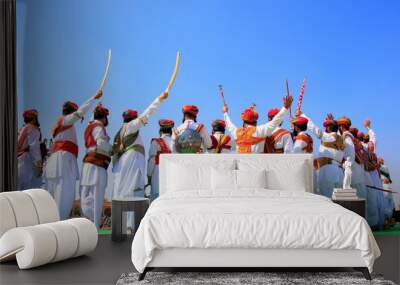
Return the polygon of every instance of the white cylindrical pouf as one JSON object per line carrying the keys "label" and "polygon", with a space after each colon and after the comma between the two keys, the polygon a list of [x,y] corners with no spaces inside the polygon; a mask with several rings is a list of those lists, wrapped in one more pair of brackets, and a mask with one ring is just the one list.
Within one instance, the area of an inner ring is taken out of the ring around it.
{"label": "white cylindrical pouf", "polygon": [[57,222],[40,225],[46,227],[52,230],[56,236],[57,246],[56,254],[51,262],[55,262],[70,258],[74,256],[78,248],[78,234],[75,229],[75,228],[65,221],[61,221]]}
{"label": "white cylindrical pouf", "polygon": [[4,255],[4,254],[16,252],[16,257],[18,265],[20,269],[27,269],[39,266],[51,262],[56,254],[57,248],[57,241],[54,232],[49,228],[44,227],[40,224],[35,226],[14,228],[5,233],[0,240],[0,254]]}
{"label": "white cylindrical pouf", "polygon": [[57,205],[55,201],[48,191],[41,189],[30,189],[22,192],[30,196],[35,206],[39,221],[39,224],[49,223],[59,221],[59,214]]}
{"label": "white cylindrical pouf", "polygon": [[75,218],[64,221],[75,227],[76,231],[77,231],[79,240],[78,244],[78,248],[74,256],[74,257],[82,255],[88,253],[92,251],[96,248],[98,239],[98,234],[97,229],[93,222],[85,218]]}
{"label": "white cylindrical pouf", "polygon": [[0,194],[9,201],[14,213],[17,227],[22,227],[36,225],[39,223],[37,212],[32,200],[29,195],[21,191],[16,191],[12,192],[4,192]]}
{"label": "white cylindrical pouf", "polygon": [[6,232],[11,229],[16,227],[16,222],[14,213],[10,203],[7,198],[1,195],[4,193],[0,193],[0,238]]}

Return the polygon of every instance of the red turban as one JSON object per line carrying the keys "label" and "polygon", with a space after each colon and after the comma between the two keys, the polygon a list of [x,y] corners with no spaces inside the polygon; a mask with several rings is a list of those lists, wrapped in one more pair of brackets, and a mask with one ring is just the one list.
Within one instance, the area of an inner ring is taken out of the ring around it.
{"label": "red turban", "polygon": [[129,118],[133,118],[133,119],[137,118],[138,114],[136,110],[129,109],[125,111],[124,111],[122,115],[123,118],[125,119]]}
{"label": "red turban", "polygon": [[185,115],[185,113],[190,114],[194,116],[198,116],[197,115],[199,111],[198,107],[194,105],[186,105],[182,107],[182,111]]}
{"label": "red turban", "polygon": [[350,127],[351,125],[351,120],[348,118],[344,116],[342,117],[337,120],[337,124],[340,126],[346,126]]}
{"label": "red turban", "polygon": [[278,114],[280,110],[277,108],[273,108],[269,110],[267,114],[268,117],[271,118],[272,118]]}
{"label": "red turban", "polygon": [[360,131],[357,133],[357,138],[362,139],[364,138],[364,133]]}
{"label": "red turban", "polygon": [[249,107],[242,112],[241,116],[242,120],[248,122],[253,123],[257,121],[259,116],[258,114],[254,109],[254,107]]}
{"label": "red turban", "polygon": [[214,128],[217,127],[221,127],[225,128],[226,126],[226,124],[224,120],[218,119],[216,121],[215,119],[212,123],[212,127]]}
{"label": "red turban", "polygon": [[359,132],[358,128],[357,128],[353,127],[355,128],[350,128],[350,131],[354,137],[357,137],[358,136],[358,132]]}
{"label": "red turban", "polygon": [[25,110],[22,115],[23,115],[24,118],[36,118],[38,115],[38,111],[35,109],[27,109],[29,110]]}
{"label": "red turban", "polygon": [[300,116],[298,117],[293,120],[292,121],[293,124],[296,125],[301,125],[306,124],[308,123],[308,119],[304,117]]}
{"label": "red turban", "polygon": [[159,125],[160,127],[169,128],[173,128],[174,126],[174,122],[173,120],[165,119],[161,119],[163,120],[159,120]]}
{"label": "red turban", "polygon": [[77,104],[71,101],[68,101],[64,102],[63,106],[63,110],[71,110],[73,112],[77,110],[79,109],[77,108],[79,108]]}
{"label": "red turban", "polygon": [[323,124],[324,127],[326,127],[338,124],[335,122],[337,121],[328,118],[326,119],[325,120]]}
{"label": "red turban", "polygon": [[108,116],[109,114],[109,110],[101,104],[99,104],[95,107],[94,112],[95,114],[96,112],[99,113],[103,114],[104,116]]}

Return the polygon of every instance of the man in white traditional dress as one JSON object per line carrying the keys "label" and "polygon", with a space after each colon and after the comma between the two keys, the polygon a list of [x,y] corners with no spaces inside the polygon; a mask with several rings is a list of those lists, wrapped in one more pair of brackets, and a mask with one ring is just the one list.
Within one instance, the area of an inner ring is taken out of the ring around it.
{"label": "man in white traditional dress", "polygon": [[[291,120],[293,127],[293,148],[292,153],[297,154],[305,153],[312,154],[314,149],[313,146],[313,140],[311,136],[307,133],[308,125],[308,119],[302,115],[298,115],[297,117]],[[318,194],[318,186],[317,182],[318,178],[316,169],[313,169],[313,192]]]}
{"label": "man in white traditional dress", "polygon": [[[393,212],[396,208],[396,205],[394,199],[393,194],[389,192],[385,192],[383,193],[384,197],[384,208],[385,220],[386,220],[388,224],[392,224],[392,220]],[[384,158],[380,157],[378,160],[380,168],[379,169],[381,179],[383,187],[383,189],[391,191],[392,190],[391,186],[392,182],[390,175],[389,169],[387,165],[385,165]]]}
{"label": "man in white traditional dress", "polygon": [[313,140],[311,136],[307,133],[308,125],[308,121],[307,117],[299,116],[294,119],[293,119],[291,123],[293,124],[293,133],[294,141],[292,153],[307,153],[312,154],[313,152]]}
{"label": "man in white traditional dress", "polygon": [[367,194],[367,220],[371,227],[376,228],[381,228],[384,224],[384,199],[383,192],[369,187],[367,186],[374,186],[372,187],[382,188],[382,182],[380,179],[378,157],[374,151],[375,147],[373,143],[369,141],[369,134],[364,134],[361,132],[359,132],[358,136],[361,141],[363,147],[364,155],[364,159],[365,179]]}
{"label": "man in white traditional dress", "polygon": [[[145,177],[146,179],[145,166],[145,151],[142,139],[139,132],[141,128],[147,124],[150,118],[156,111],[159,107],[162,101],[168,97],[168,93],[164,92],[152,102],[143,113],[139,115],[135,110],[129,110],[123,113],[124,122],[121,128],[115,137],[113,148],[113,167],[114,179],[113,198],[130,198],[135,196],[144,197]],[[133,227],[133,213],[129,213],[127,223],[128,227]]]}
{"label": "man in white traditional dress", "polygon": [[257,126],[258,115],[253,106],[246,109],[242,112],[241,117],[243,123],[241,128],[236,127],[232,122],[228,114],[228,107],[225,103],[223,107],[224,119],[226,123],[226,128],[231,134],[236,143],[236,153],[263,153],[264,151],[265,138],[271,135],[274,130],[281,124],[293,101],[293,97],[289,96],[285,96],[283,99],[283,106],[280,111],[276,114],[272,120],[262,125]]}
{"label": "man in white traditional dress", "polygon": [[53,143],[50,156],[46,162],[44,170],[44,174],[46,189],[54,198],[58,206],[61,221],[69,217],[75,198],[76,181],[79,180],[79,173],[77,161],[78,153],[79,152],[76,131],[74,124],[82,119],[88,111],[95,100],[101,98],[102,94],[100,89],[96,95],[89,99],[80,107],[73,102],[68,101],[63,104],[62,111],[62,115],[57,120],[51,132]]}
{"label": "man in white traditional dress", "polygon": [[217,119],[212,122],[212,133],[211,137],[212,145],[208,150],[208,152],[213,153],[231,153],[233,150],[233,142],[230,136],[225,134],[225,132],[226,124],[224,120]]}
{"label": "man in white traditional dress", "polygon": [[194,149],[193,151],[198,152],[204,152],[213,145],[210,137],[208,133],[203,124],[197,122],[197,117],[199,110],[197,106],[193,105],[186,105],[182,107],[183,119],[182,124],[177,127],[173,132],[172,137],[172,143],[174,148],[173,152],[177,152],[182,151],[178,148],[177,143],[181,135],[188,131],[191,131],[197,133],[201,139],[201,143],[198,149]]}
{"label": "man in white traditional dress", "polygon": [[159,164],[160,154],[166,154],[171,153],[173,148],[172,139],[172,130],[174,126],[174,120],[162,119],[164,120],[159,120],[159,124],[160,128],[159,133],[160,136],[157,138],[153,138],[150,145],[148,162],[147,167],[147,171],[148,183],[151,187],[150,196],[150,201],[152,201],[159,196]]}
{"label": "man in white traditional dress", "polygon": [[377,153],[377,140],[376,135],[374,131],[371,127],[371,120],[369,119],[365,119],[364,122],[364,126],[367,130],[368,131],[367,134],[368,142],[370,146],[369,146],[371,150],[372,151],[376,153]]}
{"label": "man in white traditional dress", "polygon": [[22,190],[40,187],[41,185],[42,163],[42,158],[40,146],[41,140],[41,133],[39,128],[38,115],[38,111],[34,109],[30,109],[23,112],[24,126],[18,131],[18,143],[17,147],[18,165],[18,182],[17,189]]}
{"label": "man in white traditional dress", "polygon": [[106,131],[106,127],[108,124],[108,120],[109,110],[99,103],[94,110],[94,120],[89,123],[85,130],[84,136],[87,152],[83,160],[83,165],[80,185],[81,207],[83,215],[95,223],[96,227],[99,228],[101,219],[105,193],[107,185],[107,171],[111,158],[110,159],[112,147],[109,141],[110,139]]}
{"label": "man in white traditional dress", "polygon": [[334,188],[341,188],[343,180],[343,171],[341,167],[344,156],[344,144],[342,136],[338,134],[338,126],[332,115],[329,113],[323,124],[325,130],[322,130],[315,125],[310,118],[307,117],[308,121],[308,127],[320,140],[319,154],[315,164],[318,171],[318,189],[319,193],[331,199]]}
{"label": "man in white traditional dress", "polygon": [[[279,126],[266,138],[264,148],[264,153],[286,153],[284,154],[292,153],[293,147],[293,140],[289,131],[282,128],[281,129],[282,121]],[[272,121],[275,116],[281,111],[277,108],[273,108],[268,111],[267,115],[268,117],[268,121]]]}

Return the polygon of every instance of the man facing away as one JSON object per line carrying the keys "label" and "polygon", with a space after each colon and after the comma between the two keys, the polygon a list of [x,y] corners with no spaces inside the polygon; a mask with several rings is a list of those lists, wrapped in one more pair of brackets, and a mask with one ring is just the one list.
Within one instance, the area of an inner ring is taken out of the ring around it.
{"label": "man facing away", "polygon": [[160,126],[158,138],[153,138],[150,145],[148,162],[147,167],[148,185],[151,185],[150,198],[151,202],[159,196],[159,168],[160,154],[166,154],[171,153],[173,148],[172,139],[172,130],[174,126],[174,120],[163,119],[165,120],[159,120],[159,126]]}
{"label": "man facing away", "polygon": [[[281,129],[282,121],[277,128],[273,131],[271,135],[266,138],[265,142],[264,153],[283,153],[287,154],[292,152],[293,148],[293,141],[291,135],[289,131],[282,128]],[[280,110],[276,108],[272,108],[267,112],[268,121],[272,121],[274,117],[278,114]]]}
{"label": "man facing away", "polygon": [[298,116],[298,117],[293,120],[292,119],[293,129],[293,133],[294,141],[292,153],[308,153],[312,154],[313,152],[313,140],[311,136],[307,133],[308,124],[308,120],[307,118],[302,116]]}
{"label": "man facing away", "polygon": [[172,137],[172,143],[174,148],[173,152],[179,152],[180,150],[177,145],[178,140],[184,133],[189,131],[197,133],[201,139],[201,145],[200,149],[194,151],[199,152],[203,152],[212,146],[212,141],[203,124],[197,122],[197,118],[199,110],[197,106],[193,105],[184,105],[182,108],[183,117],[182,124],[177,127],[173,132]]}
{"label": "man facing away", "polygon": [[224,114],[224,119],[226,123],[226,127],[231,134],[236,143],[236,153],[264,153],[264,146],[265,138],[271,135],[274,130],[280,125],[288,111],[292,103],[293,99],[290,95],[283,98],[283,106],[279,112],[272,120],[263,125],[257,126],[258,114],[254,109],[254,106],[248,108],[243,111],[241,117],[243,123],[241,128],[236,127],[232,122],[228,114],[228,107],[225,103],[222,110]]}
{"label": "man facing away", "polygon": [[217,119],[212,122],[212,134],[211,136],[212,146],[207,150],[211,153],[228,153],[232,152],[232,143],[231,138],[230,136],[225,134],[225,130],[226,124],[224,120]]}
{"label": "man facing away", "polygon": [[[151,117],[156,111],[164,100],[168,97],[168,93],[163,92],[146,108],[144,112],[138,115],[137,111],[131,110],[124,112],[123,117],[124,123],[116,135],[114,140],[113,149],[114,156],[113,161],[114,185],[113,192],[113,198],[131,198],[135,196],[144,197],[144,190],[146,173],[145,172],[145,151],[142,139],[140,135],[140,129],[146,125]],[[128,227],[133,227],[133,213],[128,213]]]}
{"label": "man facing away", "polygon": [[59,211],[61,220],[67,219],[71,211],[75,197],[76,182],[79,178],[79,173],[77,161],[78,153],[78,145],[76,131],[74,124],[82,119],[88,111],[95,100],[102,97],[102,92],[100,89],[96,95],[89,99],[79,108],[75,103],[68,101],[63,104],[62,111],[62,115],[57,120],[51,132],[53,143],[50,156],[47,161],[45,166],[44,173],[46,188],[54,198],[57,204]]}
{"label": "man facing away", "polygon": [[374,136],[374,141],[370,141],[370,134],[364,134],[360,133],[359,136],[361,140],[364,151],[364,166],[366,175],[365,177],[367,192],[367,213],[368,223],[374,228],[381,228],[384,224],[384,197],[383,192],[369,187],[367,186],[371,186],[379,188],[383,187],[379,171],[379,164],[377,155],[375,151],[376,149],[376,140]]}
{"label": "man facing away", "polygon": [[315,125],[310,118],[307,117],[303,114],[308,120],[308,127],[320,141],[319,153],[316,162],[318,181],[317,181],[319,193],[329,198],[331,198],[334,188],[341,188],[343,183],[343,171],[341,167],[344,156],[344,148],[345,148],[342,136],[338,134],[338,125],[331,114],[328,115],[323,124],[325,130],[322,130]]}
{"label": "man facing away", "polygon": [[[391,225],[393,222],[392,220],[393,212],[396,208],[396,207],[394,199],[393,194],[388,192],[384,192],[383,194],[384,198],[384,206],[385,224]],[[381,179],[383,187],[383,189],[391,191],[392,190],[391,186],[392,182],[388,166],[386,165],[383,157],[380,157],[378,160],[380,168],[379,169]]]}
{"label": "man facing away", "polygon": [[41,138],[41,133],[39,128],[38,111],[34,109],[30,109],[23,112],[24,125],[18,132],[17,158],[18,162],[18,181],[17,190],[23,190],[42,186],[41,185],[42,163],[42,157],[40,148]]}
{"label": "man facing away", "polygon": [[80,185],[81,207],[83,215],[95,223],[96,227],[99,228],[101,218],[104,199],[107,183],[107,171],[111,158],[111,153],[112,147],[109,141],[110,139],[106,131],[106,127],[108,124],[108,120],[109,110],[100,104],[95,107],[93,116],[94,120],[88,123],[84,133],[85,145],[87,149],[87,152],[83,160],[83,165]]}

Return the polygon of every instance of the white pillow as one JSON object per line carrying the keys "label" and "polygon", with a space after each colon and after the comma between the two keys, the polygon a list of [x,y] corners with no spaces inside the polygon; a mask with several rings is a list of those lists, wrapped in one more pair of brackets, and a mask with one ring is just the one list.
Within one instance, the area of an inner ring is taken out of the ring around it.
{"label": "white pillow", "polygon": [[211,163],[206,161],[201,164],[195,164],[190,161],[186,160],[182,160],[181,162],[170,162],[168,165],[167,191],[176,191],[199,190],[210,190],[212,187],[211,183],[212,169],[217,169],[222,172],[231,170],[235,168],[235,161],[233,160],[215,161]]}
{"label": "white pillow", "polygon": [[307,186],[310,185],[310,170],[305,160],[298,161],[289,154],[286,159],[272,155],[269,159],[238,159],[237,161],[239,170],[256,171],[260,169],[266,169],[266,173],[267,189],[276,190],[299,191],[307,191]]}
{"label": "white pillow", "polygon": [[212,168],[211,173],[211,186],[212,190],[227,190],[231,191],[236,189],[236,170],[222,169],[220,169]]}
{"label": "white pillow", "polygon": [[307,167],[305,163],[297,163],[291,165],[289,172],[278,169],[280,168],[274,169],[269,169],[267,172],[268,189],[281,190],[296,191],[300,191],[307,192],[306,185],[308,185],[307,176]]}
{"label": "white pillow", "polygon": [[263,170],[236,170],[237,182],[237,187],[240,188],[252,188],[252,189],[256,188],[258,189],[263,188],[267,188],[267,172],[264,168]]}

